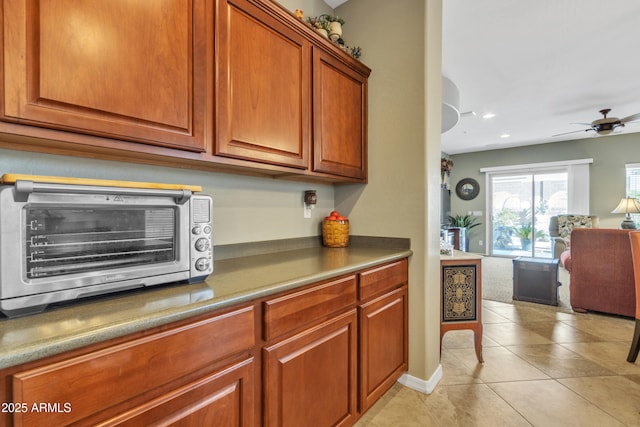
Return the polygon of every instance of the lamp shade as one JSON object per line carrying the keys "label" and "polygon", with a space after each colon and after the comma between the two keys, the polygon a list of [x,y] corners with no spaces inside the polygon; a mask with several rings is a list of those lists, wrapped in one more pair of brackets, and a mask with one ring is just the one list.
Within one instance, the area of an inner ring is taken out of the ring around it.
{"label": "lamp shade", "polygon": [[618,205],[611,213],[622,213],[626,214],[631,213],[640,213],[640,203],[634,198],[628,197],[622,199]]}

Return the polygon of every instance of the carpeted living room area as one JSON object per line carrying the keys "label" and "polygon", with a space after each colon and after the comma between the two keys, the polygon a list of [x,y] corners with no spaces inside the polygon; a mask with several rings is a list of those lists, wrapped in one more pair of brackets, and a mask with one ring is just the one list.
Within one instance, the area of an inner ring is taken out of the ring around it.
{"label": "carpeted living room area", "polygon": [[[530,305],[528,304],[542,305],[533,303],[513,300],[513,258],[487,256],[482,259],[482,299],[507,303]],[[563,311],[572,312],[569,297],[570,279],[570,275],[563,267],[559,267],[558,281],[562,284],[558,288],[558,304],[557,308]]]}

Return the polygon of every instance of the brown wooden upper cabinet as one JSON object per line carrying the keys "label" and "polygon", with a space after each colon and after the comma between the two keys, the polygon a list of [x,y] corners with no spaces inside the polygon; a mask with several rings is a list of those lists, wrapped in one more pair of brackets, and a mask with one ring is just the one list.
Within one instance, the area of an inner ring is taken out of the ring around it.
{"label": "brown wooden upper cabinet", "polygon": [[365,180],[367,176],[367,74],[363,74],[351,68],[331,55],[319,49],[314,49],[313,61],[314,77],[313,91],[314,119],[314,171]]}
{"label": "brown wooden upper cabinet", "polygon": [[0,138],[0,147],[166,165],[175,163],[201,169],[262,173],[269,176],[316,178],[333,182],[367,182],[367,81],[370,69],[344,52],[281,6],[269,0],[190,0],[140,1],[120,0],[4,0],[1,13],[3,40],[0,71],[0,133],[20,136],[14,141]]}
{"label": "brown wooden upper cabinet", "polygon": [[217,81],[217,134],[214,153],[216,155],[304,169],[308,169],[311,123],[310,93],[311,89],[311,49],[308,40],[261,9],[245,0],[221,1],[217,16],[218,43],[216,47],[218,76]]}
{"label": "brown wooden upper cabinet", "polygon": [[202,41],[206,38],[206,2],[177,0],[132,2],[127,0],[32,0],[5,0],[3,4],[4,48],[4,88],[2,101],[2,119],[8,121],[194,151],[205,151],[206,55]]}

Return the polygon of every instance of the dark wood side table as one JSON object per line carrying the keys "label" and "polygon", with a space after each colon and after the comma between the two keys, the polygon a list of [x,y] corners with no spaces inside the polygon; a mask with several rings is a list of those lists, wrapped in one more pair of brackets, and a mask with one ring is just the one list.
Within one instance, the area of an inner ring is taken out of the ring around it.
{"label": "dark wood side table", "polygon": [[481,282],[482,273],[481,268],[482,255],[455,251],[450,255],[441,255],[440,259],[441,277],[441,311],[440,346],[442,350],[442,340],[445,333],[451,330],[471,329],[474,333],[475,352],[479,362],[483,363],[482,348],[482,330],[481,311],[482,298],[481,291],[482,287]]}

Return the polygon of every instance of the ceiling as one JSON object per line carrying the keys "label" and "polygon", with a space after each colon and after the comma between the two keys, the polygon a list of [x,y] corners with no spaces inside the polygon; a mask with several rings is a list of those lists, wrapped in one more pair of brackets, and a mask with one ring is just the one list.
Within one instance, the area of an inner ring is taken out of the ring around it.
{"label": "ceiling", "polygon": [[[611,108],[610,116],[621,118],[640,112],[640,2],[635,0],[541,0],[526,2],[507,0],[443,0],[443,75],[453,81],[459,91],[459,112],[464,113],[472,111],[477,115],[463,114],[453,128],[442,135],[442,151],[452,154],[591,137],[595,132],[584,132],[590,122],[602,117],[598,110]],[[623,133],[640,132],[640,120],[617,129]],[[483,119],[482,115],[489,112],[496,114],[493,119]],[[553,135],[573,131],[580,132],[554,137]],[[604,141],[610,137],[597,136]],[[501,139],[502,134],[511,135]]]}
{"label": "ceiling", "polygon": [[[599,110],[610,108],[609,117],[623,118],[640,112],[640,0],[539,0],[527,2],[508,0],[443,0],[443,39],[442,74],[453,82],[459,93],[458,111],[462,113],[456,125],[442,135],[442,151],[453,154],[595,137],[605,140],[608,136],[595,136],[595,131],[584,132],[592,121],[602,118]],[[621,133],[640,133],[640,121],[635,121],[615,130]],[[324,0],[333,9],[348,0]],[[486,113],[496,114],[491,120],[481,118]],[[553,136],[574,131],[570,135]]]}

